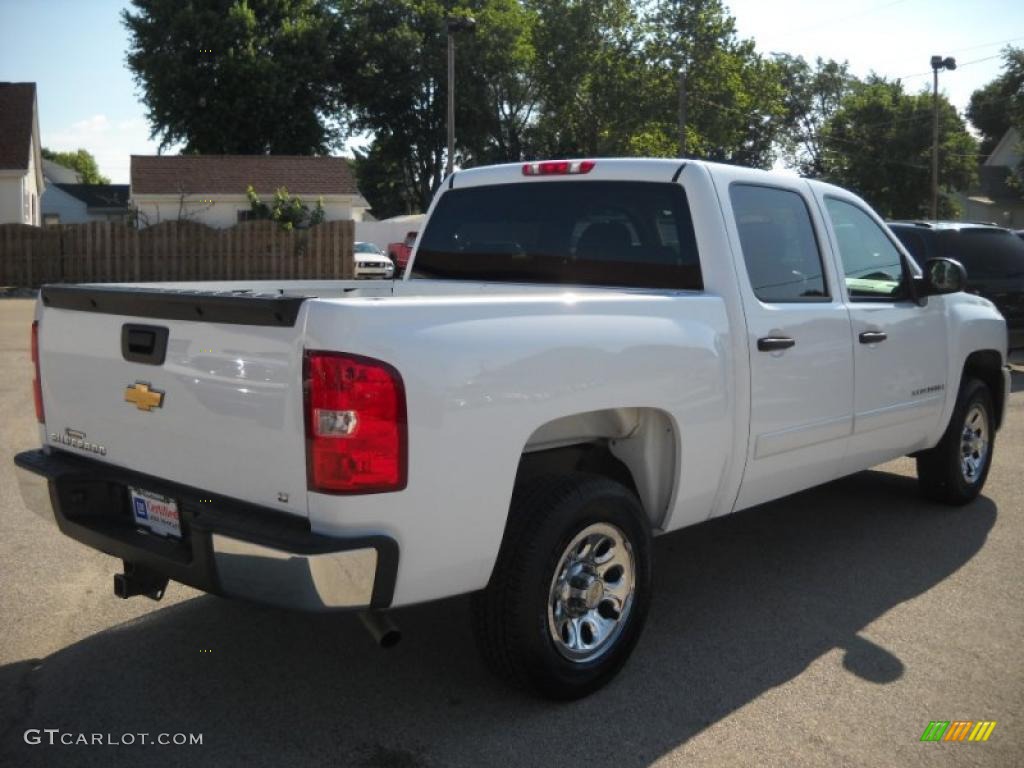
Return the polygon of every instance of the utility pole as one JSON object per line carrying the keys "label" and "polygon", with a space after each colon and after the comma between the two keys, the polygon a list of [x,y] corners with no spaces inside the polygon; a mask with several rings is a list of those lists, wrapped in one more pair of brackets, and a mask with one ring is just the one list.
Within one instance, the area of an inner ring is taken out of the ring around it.
{"label": "utility pole", "polygon": [[447,144],[446,177],[450,175],[453,171],[454,137],[455,107],[455,75],[454,71],[455,63],[455,45],[453,32],[449,23],[447,35],[447,77],[448,81],[447,90]]}
{"label": "utility pole", "polygon": [[463,31],[472,32],[475,28],[475,20],[470,17],[447,17],[445,20],[447,36],[447,74],[448,78],[447,99],[447,146],[446,177],[453,173],[453,166],[455,139],[455,41],[454,36],[456,32]]}
{"label": "utility pole", "polygon": [[946,69],[952,71],[956,69],[956,62],[954,57],[931,56],[930,64],[933,71],[933,98],[932,151],[931,198],[930,214],[932,220],[937,220],[938,216],[939,160],[938,154],[939,132],[938,74],[941,69]]}
{"label": "utility pole", "polygon": [[679,156],[685,158],[687,149],[686,132],[687,116],[687,68],[685,62],[680,65],[678,76],[678,138]]}

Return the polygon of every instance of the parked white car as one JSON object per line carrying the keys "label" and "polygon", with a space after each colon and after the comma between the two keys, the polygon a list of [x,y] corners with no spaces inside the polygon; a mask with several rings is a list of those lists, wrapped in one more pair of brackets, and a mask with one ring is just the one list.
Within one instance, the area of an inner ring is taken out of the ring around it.
{"label": "parked white car", "polygon": [[353,253],[355,265],[355,278],[378,278],[389,279],[393,278],[395,266],[392,260],[375,244],[367,242],[354,242]]}
{"label": "parked white car", "polygon": [[590,160],[528,163],[459,171],[441,185],[404,278],[393,283],[304,281],[47,286],[42,289],[32,336],[41,449],[17,455],[27,505],[57,522],[62,533],[125,562],[115,581],[116,594],[161,597],[169,578],[214,593],[303,610],[357,609],[383,641],[395,639],[384,610],[473,591],[473,624],[484,658],[505,678],[556,699],[579,697],[599,688],[621,668],[639,638],[651,600],[651,537],[781,497],[907,454],[916,457],[922,492],[938,501],[961,505],[977,497],[985,482],[1008,393],[1005,321],[988,300],[962,292],[964,268],[947,258],[916,266],[875,213],[857,196],[824,183],[742,168],[679,160]]}

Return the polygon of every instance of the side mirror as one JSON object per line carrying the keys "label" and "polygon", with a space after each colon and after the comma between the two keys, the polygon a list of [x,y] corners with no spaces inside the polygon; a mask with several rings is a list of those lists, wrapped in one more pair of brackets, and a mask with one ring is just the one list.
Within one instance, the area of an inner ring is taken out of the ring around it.
{"label": "side mirror", "polygon": [[943,295],[963,291],[967,284],[967,271],[960,262],[949,258],[934,258],[927,261],[924,268],[925,276],[925,295]]}

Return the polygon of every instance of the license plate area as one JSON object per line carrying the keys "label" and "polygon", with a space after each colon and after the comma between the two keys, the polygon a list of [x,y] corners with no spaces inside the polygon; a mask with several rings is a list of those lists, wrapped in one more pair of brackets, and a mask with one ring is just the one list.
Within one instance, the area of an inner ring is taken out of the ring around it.
{"label": "license plate area", "polygon": [[132,517],[136,527],[154,535],[167,539],[180,540],[182,536],[181,517],[178,503],[175,499],[137,487],[127,486]]}

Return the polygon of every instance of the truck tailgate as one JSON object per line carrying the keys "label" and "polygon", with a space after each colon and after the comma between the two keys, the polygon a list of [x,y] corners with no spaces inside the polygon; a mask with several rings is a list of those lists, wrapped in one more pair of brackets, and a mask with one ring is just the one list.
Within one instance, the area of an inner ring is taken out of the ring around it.
{"label": "truck tailgate", "polygon": [[[46,286],[42,292],[43,309],[39,326],[40,365],[47,444],[67,451],[204,490],[306,516],[306,474],[303,411],[301,297],[269,296],[95,286]],[[165,354],[159,354],[166,336]]]}

